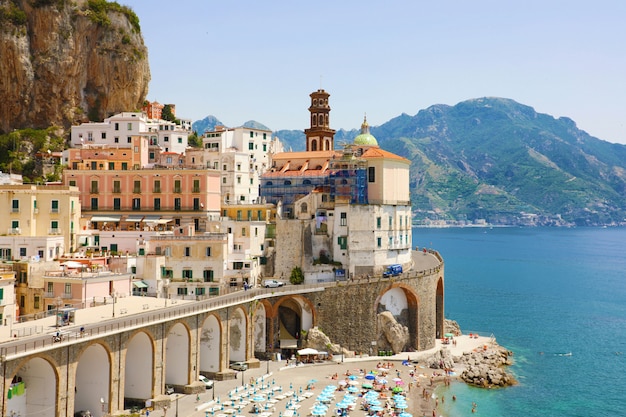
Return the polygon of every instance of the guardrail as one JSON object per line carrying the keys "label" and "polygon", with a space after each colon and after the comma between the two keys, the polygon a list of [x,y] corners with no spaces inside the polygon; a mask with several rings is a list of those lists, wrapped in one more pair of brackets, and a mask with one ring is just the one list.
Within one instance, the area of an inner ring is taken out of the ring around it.
{"label": "guardrail", "polygon": [[[253,301],[258,299],[269,298],[281,295],[298,294],[321,291],[339,285],[367,284],[371,282],[362,279],[351,282],[326,282],[315,284],[289,285],[276,288],[253,288],[190,303],[171,305],[172,300],[165,301],[166,305],[157,311],[149,311],[137,313],[129,316],[112,318],[101,324],[87,325],[82,326],[76,325],[63,328],[65,337],[60,341],[55,341],[55,329],[48,333],[31,336],[25,336],[29,339],[10,340],[0,344],[0,359],[5,361],[28,355],[38,350],[50,350],[69,343],[77,343],[82,341],[86,338],[95,338],[161,323]],[[443,263],[436,267],[421,271],[411,271],[396,277],[384,278],[372,278],[372,282],[396,281],[422,277],[439,271]],[[441,259],[434,250],[434,255]]]}

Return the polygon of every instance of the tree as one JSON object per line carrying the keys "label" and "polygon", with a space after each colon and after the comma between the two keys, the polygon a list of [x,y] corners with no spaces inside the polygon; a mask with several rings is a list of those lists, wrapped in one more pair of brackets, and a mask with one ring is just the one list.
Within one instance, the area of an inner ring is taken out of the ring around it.
{"label": "tree", "polygon": [[176,121],[176,117],[173,115],[172,110],[170,105],[166,104],[163,108],[161,118],[164,120],[174,122]]}
{"label": "tree", "polygon": [[298,285],[303,283],[304,281],[304,276],[302,271],[300,267],[297,266],[292,269],[289,280],[291,284]]}

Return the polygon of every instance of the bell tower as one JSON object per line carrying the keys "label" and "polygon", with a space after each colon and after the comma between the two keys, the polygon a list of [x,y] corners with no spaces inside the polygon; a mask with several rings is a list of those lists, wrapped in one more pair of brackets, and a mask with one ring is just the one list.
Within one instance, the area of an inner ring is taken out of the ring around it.
{"label": "bell tower", "polygon": [[306,141],[306,151],[326,151],[334,149],[334,136],[335,130],[329,128],[329,119],[330,107],[328,101],[330,95],[324,89],[320,89],[310,94],[311,100],[311,104],[309,108],[310,116],[310,128],[305,129]]}

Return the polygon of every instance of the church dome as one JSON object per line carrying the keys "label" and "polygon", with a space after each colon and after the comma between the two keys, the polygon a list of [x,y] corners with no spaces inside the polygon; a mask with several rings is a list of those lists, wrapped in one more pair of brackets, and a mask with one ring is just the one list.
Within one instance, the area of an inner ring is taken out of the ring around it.
{"label": "church dome", "polygon": [[354,145],[369,146],[378,146],[378,142],[374,136],[370,134],[369,130],[369,126],[366,120],[366,115],[364,121],[361,126],[361,132],[354,140]]}

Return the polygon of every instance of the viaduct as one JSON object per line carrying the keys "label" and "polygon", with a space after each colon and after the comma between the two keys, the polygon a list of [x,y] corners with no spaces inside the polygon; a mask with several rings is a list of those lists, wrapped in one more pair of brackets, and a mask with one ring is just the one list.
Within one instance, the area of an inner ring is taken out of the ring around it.
{"label": "viaduct", "polygon": [[[90,410],[94,416],[110,415],[150,399],[155,409],[169,404],[170,398],[164,394],[166,385],[186,394],[204,391],[205,387],[198,379],[199,374],[218,380],[236,378],[236,373],[228,368],[232,361],[246,361],[251,368],[260,366],[259,358],[264,359],[286,347],[300,347],[299,335],[316,326],[335,343],[352,352],[376,355],[382,332],[378,319],[379,312],[389,311],[408,329],[410,339],[406,349],[423,350],[431,348],[443,333],[444,309],[444,263],[436,251],[413,252],[413,254],[413,267],[410,272],[391,278],[375,278],[310,285],[290,285],[275,289],[252,289],[200,301],[180,303],[159,299],[166,304],[157,309],[118,316],[95,319],[80,332],[78,328],[64,329],[64,339],[55,342],[49,331],[17,338],[0,344],[2,398],[1,416],[34,415],[45,417],[72,417],[76,411]],[[127,301],[141,305],[141,298],[133,297]]]}

